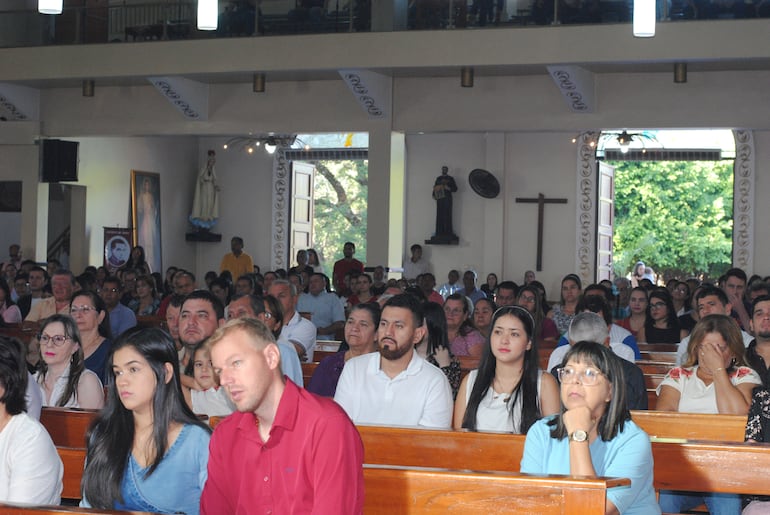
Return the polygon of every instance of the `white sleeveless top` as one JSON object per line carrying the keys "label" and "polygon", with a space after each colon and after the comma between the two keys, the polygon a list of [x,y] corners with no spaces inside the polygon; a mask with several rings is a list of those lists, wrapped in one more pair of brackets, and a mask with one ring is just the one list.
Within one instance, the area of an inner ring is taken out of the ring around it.
{"label": "white sleeveless top", "polygon": [[[509,393],[498,393],[490,386],[479,404],[476,415],[476,429],[480,431],[491,431],[514,432],[514,427],[520,426],[521,416],[521,407],[520,396],[517,401],[513,408],[513,419],[510,415],[508,403]],[[469,373],[466,388],[466,407],[479,371],[473,370]],[[536,404],[540,405],[539,400],[543,370],[538,370],[537,394],[538,400]]]}

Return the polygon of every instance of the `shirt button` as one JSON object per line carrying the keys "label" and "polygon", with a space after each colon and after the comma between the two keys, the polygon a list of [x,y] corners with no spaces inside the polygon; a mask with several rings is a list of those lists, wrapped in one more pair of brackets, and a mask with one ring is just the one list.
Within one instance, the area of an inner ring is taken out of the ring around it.
{"label": "shirt button", "polygon": [[267,476],[266,476],[263,478],[264,482],[268,482],[269,481],[269,477]]}

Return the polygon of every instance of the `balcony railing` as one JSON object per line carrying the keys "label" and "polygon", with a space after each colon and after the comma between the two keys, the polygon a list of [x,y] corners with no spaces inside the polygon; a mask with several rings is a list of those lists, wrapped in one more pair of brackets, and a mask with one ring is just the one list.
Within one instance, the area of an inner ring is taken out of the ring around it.
{"label": "balcony railing", "polygon": [[[34,10],[0,10],[0,47],[16,47],[48,45],[261,36],[295,34],[410,30],[427,30],[584,24],[627,23],[632,19],[633,0],[409,0],[306,0],[259,0],[256,8],[253,0],[220,0],[219,29],[212,32],[199,31],[196,27],[197,2],[193,0],[158,0],[151,2],[124,0],[66,0],[62,15],[43,15]],[[724,19],[770,17],[770,0],[658,0],[658,21],[675,21],[697,19]]]}

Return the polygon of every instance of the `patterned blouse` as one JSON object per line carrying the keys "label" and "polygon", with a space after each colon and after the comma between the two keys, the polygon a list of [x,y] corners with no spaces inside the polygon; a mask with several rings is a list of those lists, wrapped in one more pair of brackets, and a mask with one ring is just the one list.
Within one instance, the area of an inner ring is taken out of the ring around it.
{"label": "patterned blouse", "polygon": [[[759,387],[754,389],[752,403],[749,410],[747,424],[745,432],[745,439],[760,442],[766,442],[770,441],[770,390],[763,387]],[[770,501],[770,497],[766,496],[743,496],[744,507],[752,501],[757,501],[766,502]]]}

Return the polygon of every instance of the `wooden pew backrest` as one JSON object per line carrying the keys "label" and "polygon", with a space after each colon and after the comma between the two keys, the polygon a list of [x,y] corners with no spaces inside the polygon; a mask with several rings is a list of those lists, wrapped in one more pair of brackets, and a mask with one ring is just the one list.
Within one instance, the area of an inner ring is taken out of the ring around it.
{"label": "wooden pew backrest", "polygon": [[147,512],[108,510],[64,506],[52,505],[51,506],[43,505],[36,506],[32,505],[17,505],[0,503],[0,515],[71,515],[75,514],[102,515],[127,515],[131,514],[136,515],[152,515]]}
{"label": "wooden pew backrest", "polygon": [[80,448],[86,448],[86,436],[88,428],[99,412],[99,410],[94,410],[48,407],[44,407],[41,411],[40,422],[47,430],[56,446]]}
{"label": "wooden pew backrest", "polygon": [[66,499],[81,500],[81,482],[86,456],[86,450],[81,448],[57,447],[57,451],[63,464],[63,483],[62,498]]}
{"label": "wooden pew backrest", "polygon": [[604,512],[607,488],[631,484],[628,479],[579,479],[560,476],[533,476],[503,473],[492,474],[440,469],[415,469],[364,465],[365,503],[364,511],[367,515],[392,514],[443,515],[461,508],[462,513],[484,514],[489,513],[537,513],[541,515],[554,515],[568,513],[575,515],[590,515]]}
{"label": "wooden pew backrest", "polygon": [[747,416],[702,414],[655,411],[631,411],[632,418],[650,437],[683,439],[705,441],[743,442],[747,420]]}

